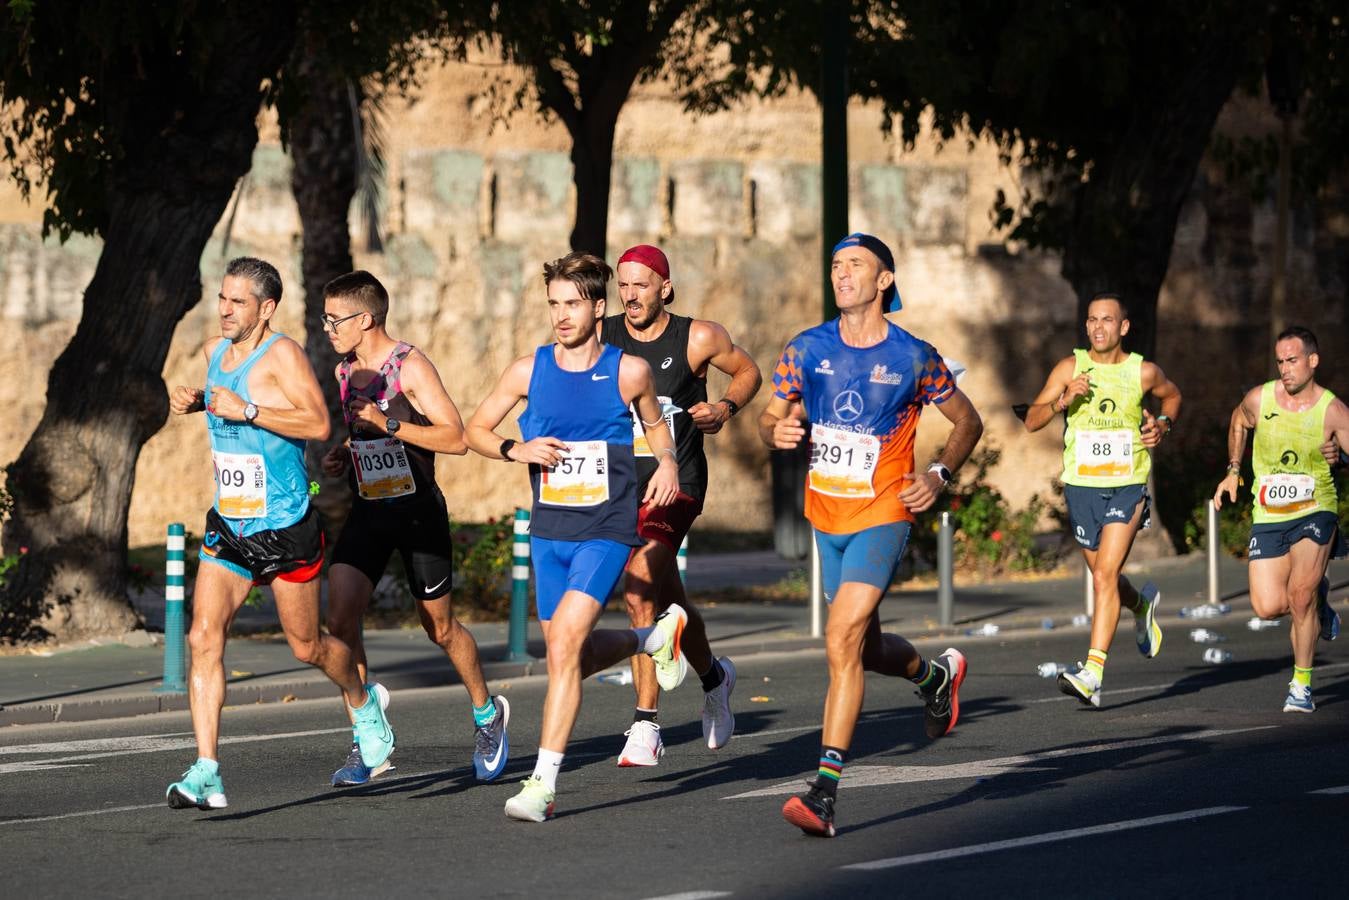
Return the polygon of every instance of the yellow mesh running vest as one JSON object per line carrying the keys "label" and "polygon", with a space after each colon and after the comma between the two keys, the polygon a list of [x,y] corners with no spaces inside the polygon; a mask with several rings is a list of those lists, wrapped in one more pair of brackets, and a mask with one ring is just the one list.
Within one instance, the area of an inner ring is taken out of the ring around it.
{"label": "yellow mesh running vest", "polygon": [[1293,412],[1278,406],[1275,396],[1275,381],[1263,385],[1253,448],[1253,467],[1256,481],[1254,486],[1253,523],[1258,524],[1282,522],[1320,511],[1337,511],[1337,496],[1331,470],[1318,449],[1324,441],[1324,414],[1336,395],[1326,389],[1316,404],[1303,412]]}
{"label": "yellow mesh running vest", "polygon": [[1150,452],[1141,444],[1142,403],[1141,366],[1143,357],[1134,352],[1118,364],[1103,364],[1093,361],[1085,349],[1074,349],[1074,378],[1085,372],[1089,376],[1093,388],[1088,397],[1079,397],[1069,408],[1066,414],[1063,483],[1091,487],[1113,487],[1146,483],[1151,469]]}

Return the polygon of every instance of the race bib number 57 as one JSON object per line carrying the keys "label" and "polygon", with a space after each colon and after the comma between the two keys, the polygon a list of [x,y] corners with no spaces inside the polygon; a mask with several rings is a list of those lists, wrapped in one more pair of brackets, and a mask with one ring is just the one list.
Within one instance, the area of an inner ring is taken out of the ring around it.
{"label": "race bib number 57", "polygon": [[574,441],[569,443],[569,450],[556,466],[543,468],[540,479],[539,503],[576,508],[597,506],[609,500],[609,481],[607,447],[606,441]]}

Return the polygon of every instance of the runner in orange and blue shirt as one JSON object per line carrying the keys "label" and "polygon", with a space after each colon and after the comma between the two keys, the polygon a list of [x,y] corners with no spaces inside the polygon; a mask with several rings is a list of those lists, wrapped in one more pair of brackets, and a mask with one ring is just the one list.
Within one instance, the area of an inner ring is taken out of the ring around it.
{"label": "runner in orange and blue shirt", "polygon": [[[936,349],[883,318],[900,307],[890,249],[874,236],[854,233],[835,246],[830,274],[840,317],[797,335],[787,346],[774,373],[774,396],[759,422],[761,439],[772,449],[793,449],[809,434],[811,455],[806,494],[806,518],[811,522],[820,555],[825,595],[830,604],[826,643],[830,676],[818,773],[809,793],[788,800],[783,817],[808,833],[832,837],[837,786],[863,700],[865,670],[907,678],[917,684],[925,703],[925,730],[930,739],[948,734],[959,717],[958,690],[967,670],[964,656],[953,648],[928,661],[903,637],[881,632],[878,611],[908,539],[915,515],[930,508],[956,468],[964,462],[982,434],[982,421]],[[914,472],[914,436],[923,407],[932,404],[954,425],[939,459],[921,474]]]}

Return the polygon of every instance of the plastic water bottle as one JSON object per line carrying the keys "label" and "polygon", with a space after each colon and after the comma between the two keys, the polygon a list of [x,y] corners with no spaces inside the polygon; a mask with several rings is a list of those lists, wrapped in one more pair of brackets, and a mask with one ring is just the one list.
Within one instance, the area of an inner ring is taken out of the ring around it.
{"label": "plastic water bottle", "polygon": [[1037,665],[1037,672],[1040,677],[1045,678],[1052,678],[1068,670],[1069,666],[1063,663],[1051,662],[1045,662]]}
{"label": "plastic water bottle", "polygon": [[1189,633],[1191,640],[1196,643],[1216,644],[1227,640],[1224,636],[1219,633],[1203,628],[1191,629]]}
{"label": "plastic water bottle", "polygon": [[1041,626],[1043,630],[1053,630],[1055,627],[1055,623],[1053,618],[1047,618],[1042,619]]}
{"label": "plastic water bottle", "polygon": [[1000,630],[999,626],[993,623],[986,623],[977,628],[968,630],[966,634],[970,636],[992,636],[998,634]]}
{"label": "plastic water bottle", "polygon": [[1077,614],[1072,617],[1071,624],[1074,626],[1085,626],[1090,624],[1090,618],[1084,614]]}
{"label": "plastic water bottle", "polygon": [[1258,617],[1252,617],[1247,622],[1247,628],[1252,631],[1260,631],[1281,626],[1281,620],[1277,619],[1271,620],[1265,620]]}
{"label": "plastic water bottle", "polygon": [[1218,604],[1203,604],[1191,607],[1183,607],[1178,613],[1181,618],[1212,618],[1231,613],[1231,604],[1223,603]]}
{"label": "plastic water bottle", "polygon": [[1220,649],[1212,647],[1205,650],[1203,657],[1204,662],[1211,664],[1217,665],[1229,662],[1233,657],[1230,651]]}
{"label": "plastic water bottle", "polygon": [[610,670],[602,673],[595,677],[597,681],[604,684],[619,685],[629,685],[633,683],[633,678],[630,666],[625,668]]}

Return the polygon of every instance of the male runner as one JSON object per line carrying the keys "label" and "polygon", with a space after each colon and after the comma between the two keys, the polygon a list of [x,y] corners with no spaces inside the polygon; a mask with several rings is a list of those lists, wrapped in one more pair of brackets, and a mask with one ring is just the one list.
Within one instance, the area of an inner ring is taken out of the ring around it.
{"label": "male runner", "polygon": [[[384,327],[390,301],[385,287],[370,273],[356,270],[326,284],[324,326],[341,360],[335,371],[350,439],[327,454],[322,463],[329,477],[350,471],[354,501],[329,564],[328,629],[352,648],[362,677],[369,679],[361,624],[368,602],[395,549],[399,552],[422,625],[430,639],[445,651],[470,696],[475,729],[474,769],[479,781],[495,780],[507,764],[509,705],[505,698],[489,696],[473,635],[459,624],[451,608],[452,550],[446,502],[436,482],[434,471],[436,453],[466,454],[462,420],[434,365],[418,348],[392,338]],[[379,773],[366,768],[354,741],[348,759],[332,776],[334,786],[363,784]]]}
{"label": "male runner", "polygon": [[1279,378],[1249,390],[1231,415],[1228,440],[1230,464],[1212,499],[1218,508],[1225,496],[1234,503],[1248,432],[1255,430],[1252,464],[1255,478],[1248,569],[1251,605],[1257,616],[1268,620],[1290,614],[1294,670],[1282,711],[1308,713],[1315,711],[1311,685],[1316,637],[1334,641],[1339,632],[1340,618],[1328,601],[1329,582],[1325,575],[1329,558],[1345,555],[1345,542],[1339,528],[1337,492],[1330,468],[1322,454],[1324,441],[1330,436],[1341,446],[1349,446],[1349,407],[1314,379],[1320,361],[1316,337],[1306,328],[1293,326],[1279,334],[1274,347]]}
{"label": "male runner", "polygon": [[[641,497],[642,502],[668,506],[679,490],[676,455],[657,400],[650,368],[644,361],[599,342],[598,329],[604,313],[610,266],[591,254],[572,253],[543,266],[555,342],[513,362],[470,420],[466,435],[471,448],[489,458],[528,463],[533,498],[530,548],[535,572],[537,608],[547,647],[548,684],[535,772],[504,808],[510,818],[541,822],[552,817],[557,776],[580,705],[582,679],[643,649],[654,657],[664,682],[677,687],[680,676],[680,636],[688,617],[674,604],[649,628],[592,631],[637,539],[636,530],[638,499],[630,404],[646,425],[645,436],[660,462]],[[524,443],[504,438],[494,431],[521,399],[528,403],[519,420]]]}
{"label": "male runner", "polygon": [[[783,808],[783,817],[809,834],[833,837],[836,791],[864,697],[864,669],[913,681],[925,703],[925,732],[931,740],[951,732],[959,717],[958,691],[968,669],[963,655],[953,648],[928,661],[903,637],[880,631],[879,608],[907,542],[915,514],[930,508],[956,468],[963,464],[982,433],[982,421],[935,349],[884,318],[884,312],[899,309],[892,252],[872,235],[853,234],[834,247],[830,278],[840,316],[797,335],[785,348],[774,374],[775,394],[759,420],[760,438],[772,449],[794,449],[809,434],[811,453],[804,513],[813,526],[821,561],[825,597],[830,605],[825,637],[829,673],[818,774],[808,793],[790,799]],[[940,457],[922,474],[914,472],[914,438],[923,406],[934,403],[953,426]]]}
{"label": "male runner", "polygon": [[[675,299],[668,260],[659,248],[641,244],[624,252],[617,265],[617,284],[624,312],[604,319],[601,340],[649,363],[665,420],[674,437],[681,489],[669,506],[642,505],[638,511],[638,535],[645,543],[631,555],[626,569],[625,597],[632,626],[651,626],[657,613],[676,602],[690,617],[681,641],[682,654],[701,680],[705,695],[702,716],[703,737],[711,750],[726,745],[735,727],[729,699],[736,682],[736,670],[730,659],[713,657],[702,618],[686,598],[677,570],[676,555],[695,518],[700,514],[707,486],[707,463],[703,448],[704,434],[715,434],[755,396],[763,378],[752,358],[715,322],[670,314],[666,307]],[[664,752],[657,717],[658,687],[654,665],[643,653],[633,657],[632,669],[637,700],[633,723],[617,764],[621,766],[655,766]],[[640,493],[657,469],[657,462],[635,418],[634,441]],[[706,374],[710,365],[732,377],[723,398],[712,405],[707,402]]]}
{"label": "male runner", "polygon": [[[1161,594],[1151,581],[1138,591],[1121,572],[1139,529],[1150,527],[1150,500],[1147,490],[1152,450],[1172,427],[1181,407],[1181,393],[1157,365],[1122,349],[1122,340],[1129,330],[1128,310],[1119,295],[1105,293],[1096,296],[1087,306],[1086,331],[1090,347],[1058,362],[1023,420],[1030,433],[1044,427],[1060,412],[1066,416],[1063,482],[1070,521],[1093,580],[1094,612],[1088,661],[1058,676],[1060,691],[1096,708],[1100,705],[1103,670],[1123,606],[1134,612],[1137,647],[1147,659],[1158,655],[1163,635],[1155,620]],[[1148,393],[1160,401],[1162,413],[1156,417],[1142,405]]]}
{"label": "male runner", "polygon": [[272,330],[270,323],[282,293],[281,278],[272,264],[243,256],[228,263],[217,300],[222,336],[203,347],[208,366],[205,391],[178,385],[171,393],[170,410],[179,415],[205,410],[216,479],[215,501],[207,516],[193,598],[189,697],[199,758],[166,793],[170,807],[216,809],[227,805],[217,759],[219,721],[225,695],[224,647],[231,622],[254,584],[271,584],[281,626],[296,659],[320,668],[342,691],[352,715],[356,740],[365,766],[383,765],[394,748],[394,737],[375,694],[363,683],[348,645],[319,629],[319,574],[322,562],[322,536],[318,515],[309,502],[304,441],[326,439],[331,430],[319,384],[300,344]]}

